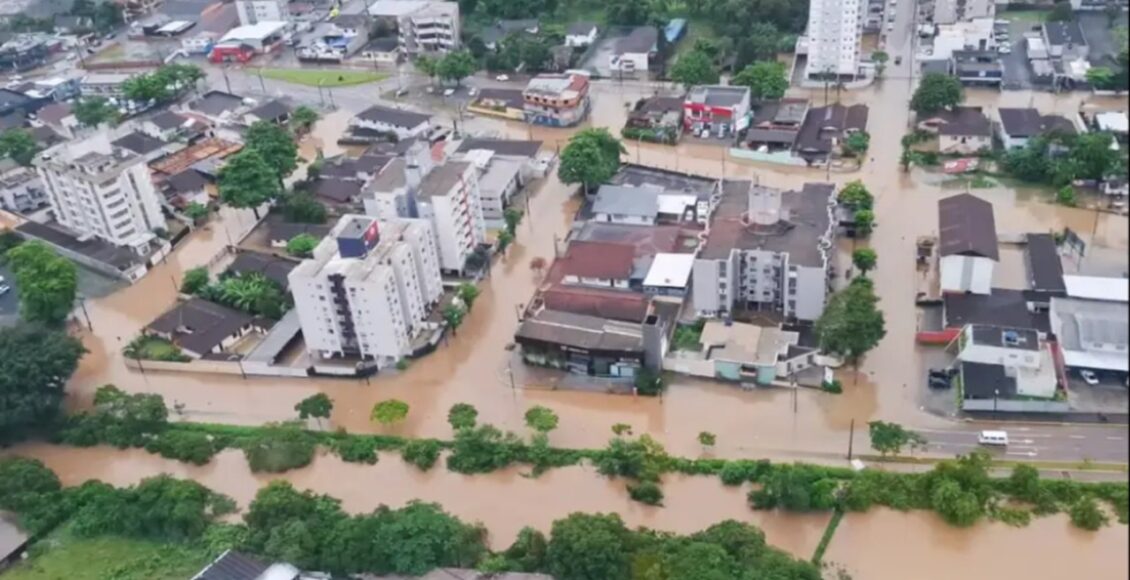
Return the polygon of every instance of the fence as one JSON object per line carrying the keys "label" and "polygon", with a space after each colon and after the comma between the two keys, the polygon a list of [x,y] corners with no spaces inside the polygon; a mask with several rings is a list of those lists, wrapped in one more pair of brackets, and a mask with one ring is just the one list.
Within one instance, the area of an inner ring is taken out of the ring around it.
{"label": "fence", "polygon": [[1042,413],[1065,413],[1070,411],[1070,404],[1065,401],[1019,400],[965,399],[962,403],[962,410],[967,411],[988,411],[1011,412]]}
{"label": "fence", "polygon": [[127,358],[124,363],[129,368],[143,372],[158,371],[249,376],[263,376],[305,378],[309,376],[308,370],[304,368],[285,367],[253,362],[204,360],[200,359],[189,362],[176,362],[145,360],[138,360]]}
{"label": "fence", "polygon": [[734,157],[753,161],[800,167],[807,167],[807,163],[801,158],[794,156],[791,151],[768,152],[759,152],[754,150],[739,148],[730,148],[729,153]]}

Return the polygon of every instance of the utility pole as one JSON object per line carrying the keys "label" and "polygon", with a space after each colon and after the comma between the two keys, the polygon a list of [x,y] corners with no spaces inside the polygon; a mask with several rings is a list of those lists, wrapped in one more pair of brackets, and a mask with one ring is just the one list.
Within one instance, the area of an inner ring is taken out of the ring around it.
{"label": "utility pole", "polygon": [[258,78],[260,83],[262,93],[265,95],[267,94],[267,89],[266,91],[265,82],[262,73],[262,68],[256,69]]}
{"label": "utility pole", "polygon": [[792,400],[793,414],[796,415],[798,408],[798,385],[796,381],[795,376],[790,380],[792,388]]}
{"label": "utility pole", "polygon": [[849,462],[853,459],[853,450],[854,428],[854,418],[852,418],[850,422],[849,439],[848,453],[847,458]]}
{"label": "utility pole", "polygon": [[221,69],[227,91],[229,94],[233,93],[230,82],[230,79],[227,72],[228,67],[227,63],[221,67]]}

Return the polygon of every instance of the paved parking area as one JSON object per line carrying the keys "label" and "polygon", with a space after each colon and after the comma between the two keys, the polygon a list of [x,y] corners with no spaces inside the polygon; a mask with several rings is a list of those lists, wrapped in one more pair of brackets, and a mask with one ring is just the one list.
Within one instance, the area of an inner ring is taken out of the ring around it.
{"label": "paved parking area", "polygon": [[1096,385],[1090,385],[1083,381],[1077,371],[1068,371],[1068,399],[1073,411],[1080,412],[1111,413],[1125,413],[1130,412],[1130,393],[1125,384],[1125,377],[1114,373],[1099,375],[1100,383]]}
{"label": "paved parking area", "polygon": [[[1089,47],[1088,59],[1093,66],[1117,66],[1116,58],[1118,51],[1118,45],[1113,33],[1113,27],[1107,15],[1103,13],[1085,13],[1079,12],[1077,17],[1085,39]],[[1126,26],[1125,16],[1120,25]]]}
{"label": "paved parking area", "polygon": [[[1030,20],[1010,20],[1009,35],[1011,46],[1011,53],[1000,55],[1003,68],[1004,81],[1002,88],[1009,90],[1030,90],[1032,86],[1031,70],[1027,61],[1027,54],[1024,40],[1024,33],[1032,31],[1033,26],[1040,26]],[[1003,18],[1007,20],[1007,15]]]}

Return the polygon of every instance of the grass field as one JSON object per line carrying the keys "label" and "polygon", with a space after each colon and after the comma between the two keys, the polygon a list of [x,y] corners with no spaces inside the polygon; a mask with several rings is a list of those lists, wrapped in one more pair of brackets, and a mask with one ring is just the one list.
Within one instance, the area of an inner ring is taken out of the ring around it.
{"label": "grass field", "polygon": [[310,86],[337,87],[359,85],[378,81],[388,77],[388,75],[371,71],[320,70],[314,69],[291,69],[263,68],[258,71],[263,77],[281,81]]}
{"label": "grass field", "polygon": [[177,579],[191,578],[212,559],[202,548],[184,544],[165,544],[148,541],[111,537],[88,539],[75,537],[64,529],[50,535],[32,547],[32,556],[3,573],[4,580],[102,580],[107,579],[124,580]]}

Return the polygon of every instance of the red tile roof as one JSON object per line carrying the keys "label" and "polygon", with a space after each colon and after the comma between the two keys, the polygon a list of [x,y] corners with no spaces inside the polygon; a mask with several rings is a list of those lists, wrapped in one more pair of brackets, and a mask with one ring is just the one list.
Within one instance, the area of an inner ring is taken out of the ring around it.
{"label": "red tile roof", "polygon": [[558,260],[563,275],[571,275],[583,278],[628,279],[632,271],[635,249],[633,245],[603,242],[575,241],[570,243],[565,256]]}
{"label": "red tile roof", "polygon": [[641,293],[619,290],[607,290],[557,284],[543,292],[541,298],[546,309],[632,322],[641,322],[649,311],[649,301],[647,296]]}

